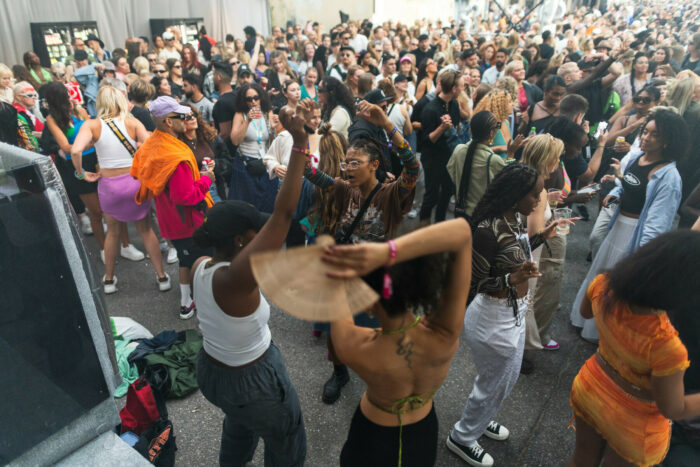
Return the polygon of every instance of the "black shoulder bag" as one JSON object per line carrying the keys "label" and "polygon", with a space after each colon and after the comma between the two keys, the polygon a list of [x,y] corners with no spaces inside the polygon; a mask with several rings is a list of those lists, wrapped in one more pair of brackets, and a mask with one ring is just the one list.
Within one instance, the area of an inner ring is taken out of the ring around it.
{"label": "black shoulder bag", "polygon": [[336,244],[349,244],[352,234],[357,227],[360,221],[363,217],[371,202],[374,196],[379,189],[382,184],[378,182],[363,203],[361,207],[353,221],[350,226],[345,232],[341,232],[343,229],[338,229],[335,240],[336,240]]}

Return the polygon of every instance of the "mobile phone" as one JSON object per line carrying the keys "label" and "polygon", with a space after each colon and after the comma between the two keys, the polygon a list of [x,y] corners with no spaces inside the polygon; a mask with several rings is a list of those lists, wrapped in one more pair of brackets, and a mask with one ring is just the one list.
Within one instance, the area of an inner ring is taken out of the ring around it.
{"label": "mobile phone", "polygon": [[593,193],[597,192],[601,190],[601,185],[599,184],[596,184],[589,186],[577,191],[580,194],[584,194]]}
{"label": "mobile phone", "polygon": [[608,123],[606,122],[600,122],[594,134],[594,138],[596,138],[597,139],[600,135],[602,133],[607,129],[608,125]]}

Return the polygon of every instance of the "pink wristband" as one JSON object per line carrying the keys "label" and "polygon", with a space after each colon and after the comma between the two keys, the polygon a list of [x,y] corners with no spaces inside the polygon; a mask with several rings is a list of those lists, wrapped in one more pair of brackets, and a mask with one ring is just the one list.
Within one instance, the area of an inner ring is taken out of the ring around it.
{"label": "pink wristband", "polygon": [[389,252],[390,256],[389,260],[386,265],[384,274],[383,279],[382,298],[387,299],[391,298],[393,294],[393,284],[390,276],[386,268],[390,267],[394,264],[397,254],[396,244],[393,240],[389,240],[388,243],[390,249]]}
{"label": "pink wristband", "polygon": [[390,267],[394,264],[397,254],[397,250],[395,242],[393,240],[389,240],[388,242],[390,258],[385,267]]}

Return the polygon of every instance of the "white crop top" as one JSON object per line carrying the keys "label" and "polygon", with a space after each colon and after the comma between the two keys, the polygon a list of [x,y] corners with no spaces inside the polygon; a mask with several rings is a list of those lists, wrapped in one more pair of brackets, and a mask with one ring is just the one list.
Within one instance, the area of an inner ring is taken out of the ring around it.
{"label": "white crop top", "polygon": [[230,366],[240,366],[250,363],[264,354],[271,342],[271,334],[268,324],[270,313],[269,305],[261,292],[259,307],[251,314],[244,317],[235,317],[225,314],[216,302],[213,294],[212,281],[215,271],[224,266],[228,266],[230,262],[222,262],[208,268],[205,267],[210,261],[202,261],[195,272],[193,280],[193,293],[200,325],[200,330],[203,336],[203,349],[207,354],[220,362]]}
{"label": "white crop top", "polygon": [[[105,122],[100,118],[101,128],[100,138],[94,144],[100,168],[112,169],[132,167],[133,157],[119,139]],[[135,150],[138,144],[129,136],[125,125],[124,120],[112,119],[116,126],[132,146]]]}

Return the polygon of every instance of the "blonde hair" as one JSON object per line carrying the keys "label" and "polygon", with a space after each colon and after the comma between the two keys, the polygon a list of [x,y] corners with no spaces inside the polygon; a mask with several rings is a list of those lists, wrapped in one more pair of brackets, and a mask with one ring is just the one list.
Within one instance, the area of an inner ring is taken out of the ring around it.
{"label": "blonde hair", "polygon": [[548,134],[541,134],[530,138],[530,140],[524,147],[522,157],[522,162],[535,169],[544,176],[549,175],[549,168],[555,168],[564,149],[564,145],[563,141]]}
{"label": "blonde hair", "polygon": [[136,75],[143,76],[149,74],[150,67],[148,61],[145,57],[139,56],[134,59],[132,66],[135,71]]}
{"label": "blonde hair", "polygon": [[[66,67],[64,63],[57,61],[51,64],[51,72],[54,74],[61,72],[65,73]],[[2,74],[2,72],[0,69],[0,74]]]}
{"label": "blonde hair", "polygon": [[244,50],[237,52],[236,57],[242,65],[243,64],[249,64],[251,57],[250,53]]}
{"label": "blonde hair", "polygon": [[500,90],[492,90],[478,102],[473,112],[475,114],[483,110],[487,110],[494,114],[499,122],[504,122],[507,118],[509,114],[508,109],[509,106],[512,102],[510,96],[506,91]]}
{"label": "blonde hair", "polygon": [[494,84],[492,89],[497,90],[501,90],[507,92],[510,96],[513,102],[517,101],[518,94],[519,90],[517,83],[515,79],[509,76],[501,76]]}
{"label": "blonde hair", "polygon": [[687,77],[685,78],[675,80],[668,86],[666,94],[666,103],[671,106],[677,109],[680,114],[683,115],[692,102],[696,85],[696,79],[692,77]]}
{"label": "blonde hair", "polygon": [[[332,177],[342,177],[343,173],[340,168],[340,163],[344,161],[348,145],[347,141],[343,135],[331,129],[330,123],[326,123],[319,128],[318,133],[321,137],[319,145],[320,160],[318,169]],[[326,233],[334,235],[336,231],[341,214],[338,209],[335,196],[334,187],[326,190],[315,188],[313,196],[314,205],[309,211],[309,217],[318,218],[319,234]]]}
{"label": "blonde hair", "polygon": [[107,85],[100,88],[98,92],[96,101],[97,111],[97,117],[101,119],[109,119],[111,118],[124,119],[129,115],[128,102],[124,94],[111,85]]}
{"label": "blonde hair", "polygon": [[13,74],[11,70],[8,66],[3,63],[0,63],[0,77],[6,76],[13,77]]}

